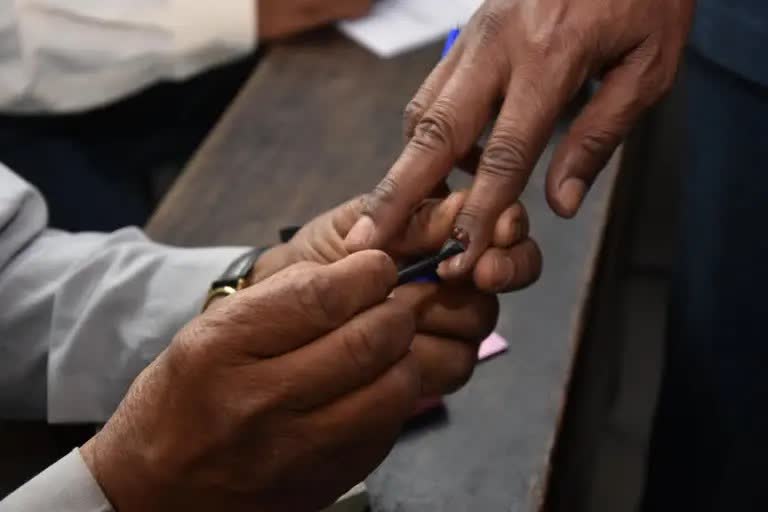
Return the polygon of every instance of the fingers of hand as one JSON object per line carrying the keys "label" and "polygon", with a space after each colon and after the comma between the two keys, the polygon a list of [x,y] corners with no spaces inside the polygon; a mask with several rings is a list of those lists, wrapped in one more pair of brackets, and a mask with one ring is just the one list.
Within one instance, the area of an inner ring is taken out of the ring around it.
{"label": "fingers of hand", "polygon": [[422,378],[422,394],[426,397],[451,393],[463,385],[470,377],[476,362],[479,343],[491,333],[498,319],[499,304],[495,295],[481,293],[470,286],[459,286],[448,284],[429,283],[425,284],[412,284],[399,287],[394,291],[393,300],[405,304],[416,313],[416,334],[412,348],[412,352],[418,363]]}
{"label": "fingers of hand", "polygon": [[472,342],[478,342],[485,338],[495,327],[498,317],[498,301],[495,295],[479,292],[470,286],[432,283],[419,283],[398,287],[393,293],[393,300],[403,304],[415,312],[416,332],[423,334],[429,334]]}
{"label": "fingers of hand", "polygon": [[647,91],[641,89],[641,81],[632,70],[622,67],[613,70],[606,76],[600,89],[575,120],[569,130],[565,138],[557,147],[547,177],[547,199],[552,209],[560,216],[571,217],[576,214],[590,186],[643,111],[650,105]]}
{"label": "fingers of hand", "polygon": [[313,342],[281,357],[265,361],[262,365],[265,371],[271,371],[279,385],[281,402],[293,410],[310,410],[372,383],[407,354],[414,335],[414,316],[412,310],[397,301],[389,300],[358,315],[336,330]]}
{"label": "fingers of hand", "polygon": [[522,289],[532,284],[539,278],[542,268],[542,259],[541,252],[536,242],[531,239],[526,240],[507,249],[497,248],[490,248],[484,252],[475,267],[473,274],[474,282],[479,289],[486,292],[501,293]]}
{"label": "fingers of hand", "polygon": [[[465,154],[478,137],[488,120],[492,105],[501,92],[500,74],[490,66],[488,56],[484,54],[467,54],[454,51],[450,58],[457,61],[439,92],[429,104],[423,103],[433,97],[438,84],[428,86],[409,108],[407,129],[413,133],[402,153],[385,177],[368,197],[365,215],[350,232],[346,240],[349,251],[372,247],[380,247],[392,239],[412,212],[451,171],[455,159]],[[440,69],[437,80],[445,69],[449,69],[451,64],[446,62]]]}
{"label": "fingers of hand", "polygon": [[408,103],[403,112],[403,132],[406,144],[413,136],[417,125],[427,110],[432,104],[442,90],[447,81],[453,73],[461,57],[463,46],[461,40],[457,41],[452,50],[447,57],[439,62],[421,86],[412,100]]}
{"label": "fingers of hand", "polygon": [[468,250],[454,259],[448,270],[448,275],[455,277],[469,272],[484,251],[492,242],[495,223],[503,211],[518,200],[553,128],[558,113],[567,99],[568,84],[559,84],[557,79],[545,86],[536,78],[544,71],[535,65],[517,67],[513,73],[506,99],[491,136],[484,150],[471,191],[456,221],[456,228],[465,235],[469,242]]}
{"label": "fingers of hand", "polygon": [[518,202],[505,210],[498,218],[494,228],[493,239],[492,243],[494,247],[501,248],[509,248],[527,238],[529,233],[529,220],[526,209],[522,203]]}
{"label": "fingers of hand", "polygon": [[392,366],[374,382],[310,413],[299,419],[306,427],[312,438],[327,449],[329,458],[340,455],[345,465],[349,464],[355,475],[367,474],[380,463],[389,451],[404,422],[408,419],[421,395],[421,376],[418,365],[413,355],[409,354]]}
{"label": "fingers of hand", "polygon": [[234,343],[236,348],[256,357],[274,357],[291,351],[335,329],[357,314],[385,300],[397,280],[397,270],[391,259],[381,251],[363,251],[326,266],[305,262],[295,265],[222,301],[200,317],[199,327],[231,333],[222,343]]}
{"label": "fingers of hand", "polygon": [[[522,203],[518,202],[505,210],[498,218],[493,229],[493,233],[492,246],[498,248],[510,248],[515,245],[522,242],[528,238],[530,225],[526,209]],[[471,279],[472,275],[461,275],[457,276],[451,271],[450,266],[456,264],[456,259],[452,258],[441,263],[438,272],[441,278],[454,282],[467,281]]]}
{"label": "fingers of hand", "polygon": [[597,93],[583,109],[556,150],[547,177],[547,199],[552,209],[559,215],[570,218],[576,214],[589,188],[642,113],[659,100],[673,85],[678,59],[679,45],[668,41],[661,42],[659,37],[647,37],[643,43],[622,59],[619,65],[610,70],[604,77]]}
{"label": "fingers of hand", "polygon": [[427,397],[441,396],[455,392],[469,380],[478,361],[478,350],[479,342],[474,342],[425,334],[418,334],[414,341],[412,353],[417,363],[421,376],[422,396]]}

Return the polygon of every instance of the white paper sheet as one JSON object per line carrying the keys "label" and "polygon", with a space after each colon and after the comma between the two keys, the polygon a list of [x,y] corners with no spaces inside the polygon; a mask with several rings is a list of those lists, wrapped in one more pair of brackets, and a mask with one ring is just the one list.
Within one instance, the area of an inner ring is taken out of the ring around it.
{"label": "white paper sheet", "polygon": [[450,30],[467,22],[483,0],[378,0],[374,5],[372,12],[366,17],[358,20],[340,22],[340,28],[343,33],[379,56],[387,58],[430,43],[443,38]]}

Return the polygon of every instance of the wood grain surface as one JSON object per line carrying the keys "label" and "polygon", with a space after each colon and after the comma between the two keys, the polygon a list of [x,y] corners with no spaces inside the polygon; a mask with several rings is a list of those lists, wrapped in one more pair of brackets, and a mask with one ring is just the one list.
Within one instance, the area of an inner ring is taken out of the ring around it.
{"label": "wood grain surface", "polygon": [[[439,57],[438,44],[388,61],[378,59],[329,29],[271,48],[246,86],[169,194],[147,228],[156,240],[183,246],[275,243],[279,227],[303,222],[346,199],[370,189],[386,171],[401,149],[401,111]],[[576,220],[562,221],[550,213],[543,196],[544,172],[552,147],[544,154],[524,198],[532,218],[533,232],[546,255],[542,280],[528,290],[503,297],[498,331],[512,343],[508,353],[480,366],[468,386],[447,399],[447,416],[406,432],[382,466],[367,481],[374,511],[531,511],[540,509],[546,489],[552,454],[590,294],[619,159],[616,155],[602,174]]]}

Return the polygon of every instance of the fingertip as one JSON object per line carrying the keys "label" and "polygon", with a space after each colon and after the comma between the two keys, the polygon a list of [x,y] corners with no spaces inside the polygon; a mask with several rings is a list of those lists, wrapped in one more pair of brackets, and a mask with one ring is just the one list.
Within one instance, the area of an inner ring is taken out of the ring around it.
{"label": "fingertip", "polygon": [[588,189],[587,184],[581,179],[573,177],[568,177],[560,185],[556,193],[557,205],[556,213],[561,216],[567,218],[571,218],[575,216],[579,209],[583,201]]}
{"label": "fingertip", "polygon": [[485,253],[478,262],[473,273],[474,280],[477,288],[483,291],[493,293],[499,293],[507,289],[517,276],[517,266],[516,262],[502,251],[493,250]]}
{"label": "fingertip", "polygon": [[384,283],[388,294],[395,285],[397,281],[397,267],[392,258],[386,253],[380,250],[370,249],[354,253],[341,260],[331,265],[348,266],[358,267],[353,270],[357,273],[357,280],[364,281],[370,280],[377,283]]}
{"label": "fingertip", "polygon": [[345,248],[350,252],[355,252],[371,248],[376,228],[374,221],[370,216],[364,214],[357,220],[346,236],[344,242]]}
{"label": "fingertip", "polygon": [[527,236],[527,218],[523,205],[518,202],[503,212],[497,221],[495,226],[493,238],[493,245],[497,247],[509,247]]}
{"label": "fingertip", "polygon": [[384,251],[372,249],[373,250],[367,250],[360,253],[366,257],[370,258],[373,263],[373,277],[380,278],[393,287],[397,280],[397,267],[393,259],[386,253]]}
{"label": "fingertip", "polygon": [[527,287],[538,280],[542,271],[542,257],[540,249],[534,240],[528,239],[522,243],[508,249],[491,248],[484,253],[476,265],[473,275],[475,286],[482,291],[493,293],[501,293],[518,290]]}

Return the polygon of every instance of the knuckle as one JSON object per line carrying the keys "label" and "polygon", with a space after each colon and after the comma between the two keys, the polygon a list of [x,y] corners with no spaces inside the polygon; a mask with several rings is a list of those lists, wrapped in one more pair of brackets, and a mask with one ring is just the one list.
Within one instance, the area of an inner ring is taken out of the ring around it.
{"label": "knuckle", "polygon": [[174,339],[169,349],[169,358],[173,364],[188,371],[196,370],[208,363],[214,355],[220,352],[221,344],[215,343],[220,337],[219,333],[229,331],[231,335],[233,330],[227,319],[220,320],[216,318],[207,317],[198,317],[182,329]]}
{"label": "knuckle", "polygon": [[438,99],[430,110],[424,114],[415,126],[413,137],[411,141],[413,147],[419,150],[433,152],[445,151],[446,149],[452,151],[454,147],[454,130],[453,128],[456,124],[455,108],[446,100]]}
{"label": "knuckle", "polygon": [[385,176],[376,186],[370,195],[366,199],[363,213],[372,217],[373,219],[376,211],[382,204],[391,204],[398,195],[399,187],[398,181],[389,176]]}
{"label": "knuckle", "polygon": [[479,172],[491,177],[507,180],[517,175],[525,173],[529,165],[529,159],[525,150],[526,144],[522,138],[512,133],[505,134],[496,136],[487,146],[482,157]]}
{"label": "knuckle", "polygon": [[480,221],[486,217],[485,211],[479,204],[473,203],[466,203],[457,216],[455,225],[465,227],[475,227]]}
{"label": "knuckle", "polygon": [[344,321],[344,315],[335,298],[334,288],[332,280],[325,272],[319,271],[317,272],[306,272],[299,275],[292,283],[297,302],[306,312],[319,315],[325,324],[335,326]]}
{"label": "knuckle", "polygon": [[579,148],[585,153],[596,160],[602,161],[610,157],[618,141],[618,136],[615,130],[603,127],[592,127],[580,135],[579,140]]}
{"label": "knuckle", "polygon": [[478,13],[477,26],[480,37],[479,41],[482,48],[494,42],[502,31],[504,27],[504,16],[497,8],[489,7]]}
{"label": "knuckle", "polygon": [[407,137],[412,138],[416,125],[423,115],[425,110],[422,104],[416,99],[412,99],[406,106],[403,112],[403,120],[405,131]]}

